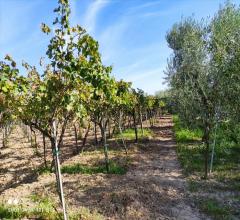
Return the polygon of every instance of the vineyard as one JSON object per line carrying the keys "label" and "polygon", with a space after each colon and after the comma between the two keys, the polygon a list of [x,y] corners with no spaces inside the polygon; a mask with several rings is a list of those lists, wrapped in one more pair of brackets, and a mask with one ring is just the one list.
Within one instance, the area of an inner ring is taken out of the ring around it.
{"label": "vineyard", "polygon": [[51,26],[41,23],[41,31],[50,38],[45,57],[40,60],[41,70],[23,60],[21,69],[12,56],[8,55],[0,62],[0,212],[0,219],[162,219],[240,219],[240,213],[240,65],[240,8],[228,2],[221,8],[210,21],[195,20],[192,16],[173,25],[166,35],[166,40],[172,52],[165,71],[165,77],[169,87],[166,91],[150,95],[139,89],[135,89],[131,82],[116,79],[112,73],[113,67],[104,65],[99,49],[99,43],[79,25],[72,26],[70,21],[71,9],[69,0],[59,0],[54,12],[55,18]]}

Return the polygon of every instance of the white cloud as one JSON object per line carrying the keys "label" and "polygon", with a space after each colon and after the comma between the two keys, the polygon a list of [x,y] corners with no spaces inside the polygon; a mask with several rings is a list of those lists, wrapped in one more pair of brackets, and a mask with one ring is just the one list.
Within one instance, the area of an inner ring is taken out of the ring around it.
{"label": "white cloud", "polygon": [[143,9],[149,8],[160,4],[161,3],[163,2],[160,1],[152,1],[142,4],[129,8],[128,13],[133,13],[138,12]]}
{"label": "white cloud", "polygon": [[102,58],[103,62],[107,62],[108,63],[112,61],[113,59],[115,62],[120,53],[121,55],[124,48],[123,36],[127,29],[130,24],[130,19],[128,23],[125,18],[122,20],[118,21],[108,27],[100,34],[98,39],[100,43],[100,49],[102,54]]}
{"label": "white cloud", "polygon": [[121,67],[118,69],[119,73],[128,74],[133,73],[131,72],[136,72],[136,68],[137,69],[141,68],[141,64],[142,65],[144,61],[143,60],[139,60],[135,62],[130,64],[130,65],[122,67]]}
{"label": "white cloud", "polygon": [[98,13],[110,2],[106,0],[97,0],[90,4],[86,12],[84,19],[84,25],[89,33],[94,34],[97,18]]}
{"label": "white cloud", "polygon": [[126,42],[128,34],[128,30],[134,27],[136,20],[136,15],[130,14],[126,11],[121,17],[108,27],[100,34],[98,39],[100,44],[100,47],[104,63],[108,65],[113,64],[113,72],[114,76],[118,79],[122,79],[133,82],[133,86],[136,88],[142,88],[149,93],[154,94],[155,91],[159,90],[159,88],[166,88],[163,84],[163,70],[165,66],[165,58],[170,52],[166,44],[162,44],[161,42],[155,41],[144,44],[139,47],[129,47],[130,44]]}
{"label": "white cloud", "polygon": [[136,81],[141,81],[146,78],[152,77],[158,74],[161,74],[163,72],[163,68],[156,68],[156,69],[141,71],[140,69],[139,72],[132,73],[132,74],[125,78],[125,80],[129,81],[138,82]]}
{"label": "white cloud", "polygon": [[[124,77],[120,77],[122,80],[122,78],[126,81],[132,82],[134,84],[132,84],[134,88],[138,88],[142,89],[149,94],[155,94],[156,91],[160,90],[164,90],[168,87],[163,76],[164,76],[163,72],[164,68],[164,64],[161,66],[156,68],[148,69],[147,68],[145,69],[138,68],[134,71],[130,73]],[[131,68],[131,65],[128,67]]]}

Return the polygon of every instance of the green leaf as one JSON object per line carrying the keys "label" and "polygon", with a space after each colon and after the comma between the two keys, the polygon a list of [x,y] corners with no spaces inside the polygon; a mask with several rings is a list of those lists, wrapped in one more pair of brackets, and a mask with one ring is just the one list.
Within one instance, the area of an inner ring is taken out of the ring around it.
{"label": "green leaf", "polygon": [[46,87],[42,85],[41,84],[40,89],[41,92],[46,91]]}
{"label": "green leaf", "polygon": [[2,91],[5,92],[9,91],[8,90],[7,87],[3,86],[5,87],[2,87]]}

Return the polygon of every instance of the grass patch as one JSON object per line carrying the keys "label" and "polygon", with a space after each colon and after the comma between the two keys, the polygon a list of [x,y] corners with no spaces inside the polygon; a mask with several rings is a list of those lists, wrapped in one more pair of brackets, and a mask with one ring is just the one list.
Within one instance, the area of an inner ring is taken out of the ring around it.
{"label": "grass patch", "polygon": [[[228,153],[224,152],[222,149],[216,148],[214,157],[213,166],[213,171],[212,175],[217,181],[227,183],[231,189],[240,190],[240,168],[239,164],[240,158],[239,160],[240,151],[238,154],[236,148],[240,148],[236,146],[228,149]],[[178,157],[186,175],[196,174],[200,176],[203,175],[204,169],[204,145],[197,143],[188,144],[190,143],[177,143],[177,151]],[[209,158],[210,160],[210,153]]]}
{"label": "grass patch", "polygon": [[[192,130],[186,129],[177,116],[173,116],[174,124],[174,128],[176,137],[177,145],[177,151],[179,159],[183,167],[186,174],[193,174],[199,173],[201,176],[204,169],[204,145],[197,140],[201,140],[202,131],[199,129]],[[239,170],[240,168],[239,164],[240,158],[240,147],[232,144],[224,144],[223,147],[221,143],[217,143],[215,149],[214,159],[213,164],[213,173],[217,180],[222,181],[231,181],[240,182],[240,174]],[[210,145],[209,159],[210,161],[211,147]]]}
{"label": "grass patch", "polygon": [[[109,166],[109,172],[107,173],[105,164],[97,165],[86,165],[78,163],[77,164],[69,165],[64,165],[61,167],[61,171],[64,175],[64,173],[71,174],[79,174],[77,173],[86,174],[95,174],[99,173],[110,174],[117,174],[122,175],[126,173],[127,171],[127,167],[119,164],[114,161],[111,161],[110,159]],[[49,174],[53,172],[55,170],[51,170],[51,168],[50,166],[44,167],[46,166],[41,166],[35,171],[39,173],[39,175],[45,174]]]}
{"label": "grass patch", "polygon": [[[36,194],[31,194],[30,198],[35,205],[35,206],[31,208],[29,207],[25,207],[22,205],[8,205],[0,204],[0,219],[31,219],[46,220],[44,219],[53,220],[61,220],[63,219],[63,215],[61,212],[57,212],[53,205],[54,203],[47,197],[43,197]],[[68,210],[68,219],[71,220],[80,220],[78,219],[86,220],[90,219],[95,220],[103,220],[104,218],[99,214],[95,211],[91,211],[88,209],[84,207],[79,207],[78,209],[74,211],[72,210]]]}
{"label": "grass patch", "polygon": [[45,174],[49,174],[53,171],[52,170],[50,166],[39,166],[41,167],[37,168],[36,172],[40,174],[39,175]]}
{"label": "grass patch", "polygon": [[[236,210],[234,203],[229,203],[228,206],[224,205],[222,201],[218,201],[213,199],[210,199],[206,193],[218,194],[219,192],[223,193],[230,190],[237,192],[240,190],[240,149],[239,144],[231,140],[231,138],[226,136],[225,130],[220,125],[217,131],[216,143],[213,164],[213,171],[210,177],[213,181],[196,181],[190,179],[188,182],[188,189],[190,192],[198,194],[200,198],[203,197],[200,202],[197,198],[195,198],[198,205],[201,210],[214,219],[239,219],[239,214]],[[202,134],[201,129],[196,129],[192,130],[188,128],[181,122],[177,116],[173,116],[174,124],[174,128],[177,144],[177,152],[179,160],[183,168],[184,173],[188,176],[194,175],[203,176],[204,172],[204,156],[205,146],[200,142]],[[211,152],[211,146],[210,144],[209,159],[210,164]],[[213,133],[211,139],[211,144],[213,141]]]}
{"label": "grass patch", "polygon": [[[92,166],[80,164],[78,162],[78,164],[62,166],[62,170],[61,168],[62,173],[75,174],[79,173],[86,174],[93,174],[102,173],[107,174],[106,168],[105,164],[103,165],[96,166]],[[121,166],[115,162],[114,161],[110,161],[109,168],[109,172],[108,174],[117,174],[122,175],[126,173],[127,171],[126,167]]]}
{"label": "grass patch", "polygon": [[1,204],[0,207],[0,218],[7,219],[17,219],[28,218],[33,219],[31,218],[38,219],[47,219],[51,220],[56,219],[61,219],[61,214],[57,213],[53,207],[53,202],[47,197],[40,197],[34,194],[30,197],[33,202],[34,202],[35,206],[31,207],[25,207],[22,205],[7,205]]}
{"label": "grass patch", "polygon": [[220,219],[232,219],[231,210],[229,207],[221,205],[217,200],[211,199],[207,199],[200,202],[200,209],[205,213],[212,217],[212,218],[217,220]]}
{"label": "grass patch", "polygon": [[[63,220],[63,215],[62,213],[58,213],[54,210],[55,211],[47,211],[40,208],[42,207],[37,207],[33,209],[31,209],[21,206],[9,206],[1,204],[0,205],[0,219],[25,219],[52,220]],[[79,207],[77,211],[68,211],[68,219],[71,220],[80,220],[78,219],[85,220],[90,220],[88,219],[97,220],[102,220],[104,219],[102,215],[101,215],[95,211],[91,211],[88,209],[84,207]]]}
{"label": "grass patch", "polygon": [[190,130],[192,129],[186,128],[184,127],[179,118],[177,115],[175,115],[173,116],[174,128],[176,140],[179,143],[184,143],[189,142],[200,141],[203,135],[203,134],[202,130],[198,129]]}
{"label": "grass patch", "polygon": [[190,192],[196,192],[200,190],[200,183],[196,181],[192,180],[189,180],[188,183],[188,188]]}
{"label": "grass patch", "polygon": [[175,134],[177,142],[181,142],[182,143],[187,142],[200,141],[202,136],[202,131],[199,129],[192,130],[186,129],[182,129],[178,131],[177,130]]}
{"label": "grass patch", "polygon": [[[116,134],[115,137],[120,139],[121,138],[123,137],[125,139],[131,140],[135,139],[135,130],[131,128],[129,129],[125,129],[122,133],[122,135],[119,133]],[[153,134],[153,133],[150,129],[144,128],[143,131],[143,135],[141,129],[138,129],[138,137],[143,139],[144,138],[148,138],[152,136]]]}
{"label": "grass patch", "polygon": [[0,219],[20,219],[26,216],[26,212],[24,212],[24,210],[20,208],[16,208],[4,205],[5,204],[0,204]]}
{"label": "grass patch", "polygon": [[184,172],[186,175],[193,174],[199,174],[201,175],[204,171],[204,160],[203,153],[204,149],[203,145],[195,144],[190,144],[192,145],[186,144],[182,144],[182,143],[177,145],[177,151],[178,157],[183,168],[184,168]]}
{"label": "grass patch", "polygon": [[[100,145],[100,147],[91,151],[83,151],[81,154],[84,156],[93,156],[100,155],[104,154],[104,150],[102,145]],[[109,145],[108,148],[108,152],[112,154],[118,154],[122,152],[122,148],[117,147],[113,145]]]}

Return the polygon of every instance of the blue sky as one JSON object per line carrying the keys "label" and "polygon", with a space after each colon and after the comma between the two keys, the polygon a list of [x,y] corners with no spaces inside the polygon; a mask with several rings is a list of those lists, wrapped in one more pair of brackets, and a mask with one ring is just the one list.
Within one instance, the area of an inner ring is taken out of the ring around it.
{"label": "blue sky", "polygon": [[[171,52],[167,45],[165,38],[166,33],[174,23],[180,21],[182,17],[186,17],[194,14],[195,18],[200,19],[203,17],[212,16],[225,1],[223,0],[71,0],[71,5],[72,13],[71,20],[72,24],[79,24],[85,28],[100,44],[100,51],[102,55],[103,63],[107,65],[113,65],[113,75],[118,79],[123,79],[127,81],[132,81],[135,88],[140,88],[150,94],[154,94],[156,91],[165,89],[163,69],[165,69],[167,60]],[[23,59],[33,65],[38,65],[41,56],[45,56],[45,53],[49,39],[40,30],[40,24],[44,22],[50,25],[54,17],[53,10],[57,4],[57,0],[0,0],[0,59],[3,59],[5,54],[10,54],[20,65]],[[240,0],[234,0],[233,2],[239,5]]]}

